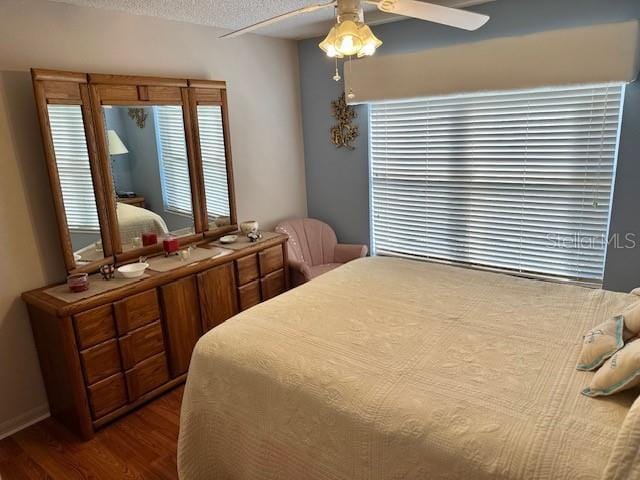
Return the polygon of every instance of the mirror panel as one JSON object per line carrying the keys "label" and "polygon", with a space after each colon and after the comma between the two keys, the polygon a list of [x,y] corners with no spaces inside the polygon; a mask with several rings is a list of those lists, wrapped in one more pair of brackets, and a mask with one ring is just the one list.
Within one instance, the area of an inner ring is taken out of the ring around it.
{"label": "mirror panel", "polygon": [[103,244],[88,150],[81,105],[48,104],[47,112],[55,160],[68,230],[73,252],[76,268],[104,259]]}
{"label": "mirror panel", "polygon": [[195,230],[188,159],[182,107],[177,105],[133,106],[104,105],[103,110],[113,186],[116,193],[116,213],[121,245],[124,252],[161,242],[168,236],[182,237],[194,234]]}
{"label": "mirror panel", "polygon": [[206,206],[210,230],[230,225],[231,221],[226,153],[222,109],[220,105],[197,105],[197,117],[205,194]]}

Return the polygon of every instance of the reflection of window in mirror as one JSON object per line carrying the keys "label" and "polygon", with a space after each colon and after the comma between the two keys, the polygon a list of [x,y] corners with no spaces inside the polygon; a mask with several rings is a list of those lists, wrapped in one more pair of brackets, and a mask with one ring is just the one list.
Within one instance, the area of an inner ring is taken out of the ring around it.
{"label": "reflection of window in mirror", "polygon": [[96,204],[81,107],[77,105],[57,105],[49,104],[48,109],[49,121],[60,185],[69,233],[76,263],[80,264],[97,260],[104,258],[102,246],[99,221]]}
{"label": "reflection of window in mirror", "polygon": [[104,110],[107,133],[112,131],[122,144],[118,154],[111,154],[112,174],[117,194],[117,214],[122,246],[125,251],[143,246],[146,239],[156,236],[159,242],[166,235],[184,236],[194,233],[194,221],[191,199],[191,189],[182,110],[182,106],[162,106],[142,107],[147,118],[142,129],[136,122],[135,117],[129,114],[130,106],[105,106]]}
{"label": "reflection of window in mirror", "polygon": [[221,106],[198,105],[197,110],[203,172],[204,176],[206,203],[209,220],[210,228],[225,226],[230,224],[230,214],[226,159]]}
{"label": "reflection of window in mirror", "polygon": [[165,211],[180,215],[192,216],[192,203],[189,178],[188,161],[184,136],[182,108],[178,106],[155,106],[154,111],[154,117],[157,127],[156,131],[160,162],[163,200]]}

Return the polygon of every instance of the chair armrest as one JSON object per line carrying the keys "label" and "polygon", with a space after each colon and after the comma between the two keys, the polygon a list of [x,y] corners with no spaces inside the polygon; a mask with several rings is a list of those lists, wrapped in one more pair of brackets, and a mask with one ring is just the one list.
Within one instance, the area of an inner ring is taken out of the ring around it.
{"label": "chair armrest", "polygon": [[346,263],[352,260],[366,256],[369,248],[365,245],[353,244],[337,244],[334,251],[334,263]]}
{"label": "chair armrest", "polygon": [[288,261],[288,265],[290,269],[302,275],[305,280],[309,280],[311,276],[309,267],[306,263],[290,259]]}

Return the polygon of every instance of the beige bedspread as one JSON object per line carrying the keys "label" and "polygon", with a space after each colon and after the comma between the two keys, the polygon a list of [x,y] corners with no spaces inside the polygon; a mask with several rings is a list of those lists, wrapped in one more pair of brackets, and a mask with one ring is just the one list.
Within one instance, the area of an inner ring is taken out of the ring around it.
{"label": "beige bedspread", "polygon": [[629,412],[638,390],[603,399],[588,398],[579,394],[592,374],[574,370],[583,332],[638,299],[632,296],[421,262],[379,257],[357,260],[237,316],[211,331],[199,341],[192,359],[182,408],[178,460],[182,480],[351,479],[525,479],[628,479],[640,477],[640,399]]}

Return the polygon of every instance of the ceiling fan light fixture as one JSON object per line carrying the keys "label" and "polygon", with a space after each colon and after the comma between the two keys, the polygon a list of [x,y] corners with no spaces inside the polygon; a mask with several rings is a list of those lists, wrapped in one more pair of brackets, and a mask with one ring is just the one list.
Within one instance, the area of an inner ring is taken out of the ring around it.
{"label": "ceiling fan light fixture", "polygon": [[363,23],[356,22],[349,20],[345,20],[333,26],[323,41],[318,44],[321,49],[331,58],[341,58],[355,55],[359,58],[373,55],[383,42],[375,36],[369,26]]}

